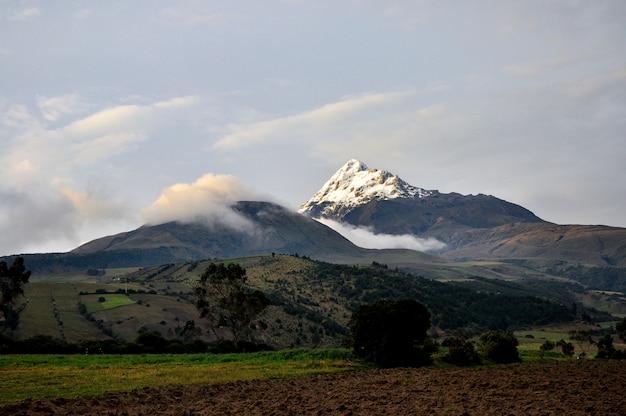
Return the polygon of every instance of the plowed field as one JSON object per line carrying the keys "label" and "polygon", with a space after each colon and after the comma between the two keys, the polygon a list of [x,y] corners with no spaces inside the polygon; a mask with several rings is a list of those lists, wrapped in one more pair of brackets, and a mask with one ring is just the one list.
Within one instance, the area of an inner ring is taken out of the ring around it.
{"label": "plowed field", "polygon": [[626,361],[581,360],[577,361],[468,368],[436,368],[371,370],[328,375],[258,381],[245,381],[204,386],[182,386],[144,389],[123,393],[108,393],[103,395],[68,399],[27,400],[0,409],[0,415],[285,415],[575,415],[626,415]]}

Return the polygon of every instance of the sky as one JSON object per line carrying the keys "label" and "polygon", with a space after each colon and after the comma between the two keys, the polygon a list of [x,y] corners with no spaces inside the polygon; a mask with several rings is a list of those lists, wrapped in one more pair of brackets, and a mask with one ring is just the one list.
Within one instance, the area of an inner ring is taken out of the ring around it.
{"label": "sky", "polygon": [[272,200],[296,211],[349,159],[356,158],[371,167],[391,171],[412,185],[426,189],[467,194],[488,194],[523,206],[545,220],[560,224],[598,224],[626,227],[626,4],[621,0],[473,0],[319,0],[166,1],[0,0],[0,255],[66,251],[92,239],[134,229],[143,224],[216,212],[228,217],[220,202],[242,199]]}

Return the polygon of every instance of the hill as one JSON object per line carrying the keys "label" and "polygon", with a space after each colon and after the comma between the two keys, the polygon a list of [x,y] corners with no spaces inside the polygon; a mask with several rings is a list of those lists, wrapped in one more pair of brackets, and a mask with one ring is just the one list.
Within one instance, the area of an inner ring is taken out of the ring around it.
{"label": "hill", "polygon": [[[384,298],[414,297],[429,307],[436,330],[433,335],[463,329],[470,332],[479,332],[488,328],[519,328],[580,319],[580,314],[585,313],[595,320],[611,320],[610,315],[582,307],[576,285],[560,291],[554,296],[547,296],[535,288],[518,283],[499,280],[475,278],[463,281],[443,283],[391,269],[381,264],[360,267],[327,263],[297,256],[269,255],[236,259],[246,269],[249,283],[265,292],[273,302],[262,319],[265,329],[257,333],[257,340],[279,347],[297,346],[338,345],[347,334],[346,324],[356,305]],[[195,309],[192,288],[210,261],[203,261],[142,268],[105,270],[97,276],[78,275],[58,276],[56,282],[36,280],[25,286],[26,300],[21,306],[20,323],[14,334],[18,339],[38,335],[47,335],[73,343],[88,339],[112,339],[132,341],[142,332],[155,332],[167,338],[185,339],[184,328],[188,321],[194,321],[202,331],[200,338],[206,341],[213,339]],[[577,310],[571,309],[574,302],[578,305]]]}

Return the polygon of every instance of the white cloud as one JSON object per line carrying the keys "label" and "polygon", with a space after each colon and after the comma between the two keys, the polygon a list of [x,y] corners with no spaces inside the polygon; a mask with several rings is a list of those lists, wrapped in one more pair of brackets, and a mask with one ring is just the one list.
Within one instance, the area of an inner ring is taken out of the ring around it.
{"label": "white cloud", "polygon": [[158,15],[158,20],[168,24],[188,26],[205,25],[214,26],[233,25],[245,19],[243,13],[221,10],[216,10],[213,4],[204,4],[195,2],[189,3],[180,3],[175,6],[161,10]]}
{"label": "white cloud", "polygon": [[[0,158],[0,177],[7,179],[0,188],[2,204],[0,211],[0,235],[12,237],[0,239],[0,253],[14,253],[18,250],[47,247],[52,241],[69,249],[84,240],[83,233],[97,225],[108,229],[117,224],[127,224],[138,220],[132,208],[133,203],[118,194],[112,194],[108,176],[120,176],[117,172],[107,169],[106,162],[124,154],[149,138],[170,114],[193,104],[193,97],[180,97],[143,105],[121,105],[98,111],[55,128],[47,128],[47,122],[58,122],[85,111],[80,99],[72,94],[51,98],[39,96],[37,102],[42,117],[33,116],[26,106],[17,104],[8,105],[0,118],[5,130],[2,134],[7,140]],[[23,231],[27,236],[17,235]]]}
{"label": "white cloud", "polygon": [[514,76],[526,77],[529,76],[536,76],[551,71],[567,67],[575,63],[580,61],[580,58],[574,58],[570,56],[563,56],[559,57],[552,57],[548,59],[535,61],[529,61],[521,63],[507,65],[503,68],[504,72]]}
{"label": "white cloud", "polygon": [[179,183],[171,186],[163,190],[161,196],[149,207],[142,212],[142,222],[154,225],[172,221],[189,222],[201,221],[211,224],[215,223],[233,228],[242,231],[252,231],[254,227],[251,221],[232,209],[232,205],[239,200],[260,198],[250,190],[243,186],[236,177],[229,175],[218,175],[207,173],[191,184]]}
{"label": "white cloud", "polygon": [[350,224],[335,221],[327,219],[315,219],[318,221],[339,233],[356,245],[360,247],[374,249],[409,249],[424,252],[435,252],[445,248],[446,244],[434,238],[423,239],[409,234],[402,235],[380,234],[376,234],[368,227],[357,227]]}
{"label": "white cloud", "polygon": [[46,121],[56,122],[61,116],[73,114],[80,110],[81,105],[79,96],[75,94],[70,94],[68,95],[53,97],[45,97],[41,96],[37,97],[37,102],[43,117]]}
{"label": "white cloud", "polygon": [[[296,140],[310,141],[310,144],[314,144],[315,140],[312,135],[324,141],[337,137],[339,132],[349,137],[349,129],[358,130],[368,125],[369,116],[379,114],[378,118],[388,116],[390,111],[401,105],[412,96],[413,92],[398,92],[400,93],[371,94],[332,103],[316,109],[291,116],[256,123],[230,126],[232,132],[218,141],[215,145],[216,148],[225,149],[246,147],[270,142],[272,143]],[[346,131],[336,131],[343,127]]]}
{"label": "white cloud", "polygon": [[14,12],[14,13],[8,16],[9,20],[18,21],[28,21],[33,19],[41,14],[40,10],[37,8],[24,8],[26,9],[21,9]]}
{"label": "white cloud", "polygon": [[94,224],[109,225],[123,222],[131,214],[127,211],[128,205],[107,194],[95,190],[77,191],[69,187],[55,187],[44,184],[36,184],[25,190],[4,186],[0,186],[0,236],[0,254],[17,254],[27,252],[40,252],[56,246],[55,251],[59,251],[61,246],[68,250],[77,246],[83,229]]}
{"label": "white cloud", "polygon": [[[16,128],[20,132],[15,135],[0,160],[4,161],[3,167],[12,167],[17,183],[25,184],[41,175],[45,175],[43,179],[63,177],[67,176],[77,168],[95,164],[126,152],[136,144],[148,139],[168,113],[193,104],[193,97],[178,97],[173,99],[146,105],[120,105],[101,110],[82,118],[74,120],[68,124],[55,129],[46,128],[44,123],[35,117],[23,105],[13,105],[2,118],[3,124]],[[78,106],[78,99],[72,96],[64,96],[51,99],[40,99],[39,104],[45,119],[55,120],[62,114],[71,114]],[[28,176],[18,174],[27,172],[18,167],[29,166]]]}

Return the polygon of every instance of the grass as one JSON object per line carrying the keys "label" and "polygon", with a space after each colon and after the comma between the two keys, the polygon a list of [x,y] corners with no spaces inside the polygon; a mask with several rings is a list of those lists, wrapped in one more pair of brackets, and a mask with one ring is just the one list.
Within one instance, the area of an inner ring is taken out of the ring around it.
{"label": "grass", "polygon": [[0,355],[0,407],[28,398],[37,399],[59,397],[67,398],[169,385],[208,384],[244,380],[299,377],[305,375],[331,373],[369,368],[369,366],[354,359],[350,351],[345,349],[301,349],[259,353],[214,355],[209,354],[167,355]]}
{"label": "grass", "polygon": [[[99,295],[84,295],[81,297],[87,307],[88,313],[93,313],[98,311],[110,309],[135,303],[136,302],[124,294],[101,294]],[[106,300],[103,303],[97,300],[102,297]]]}

